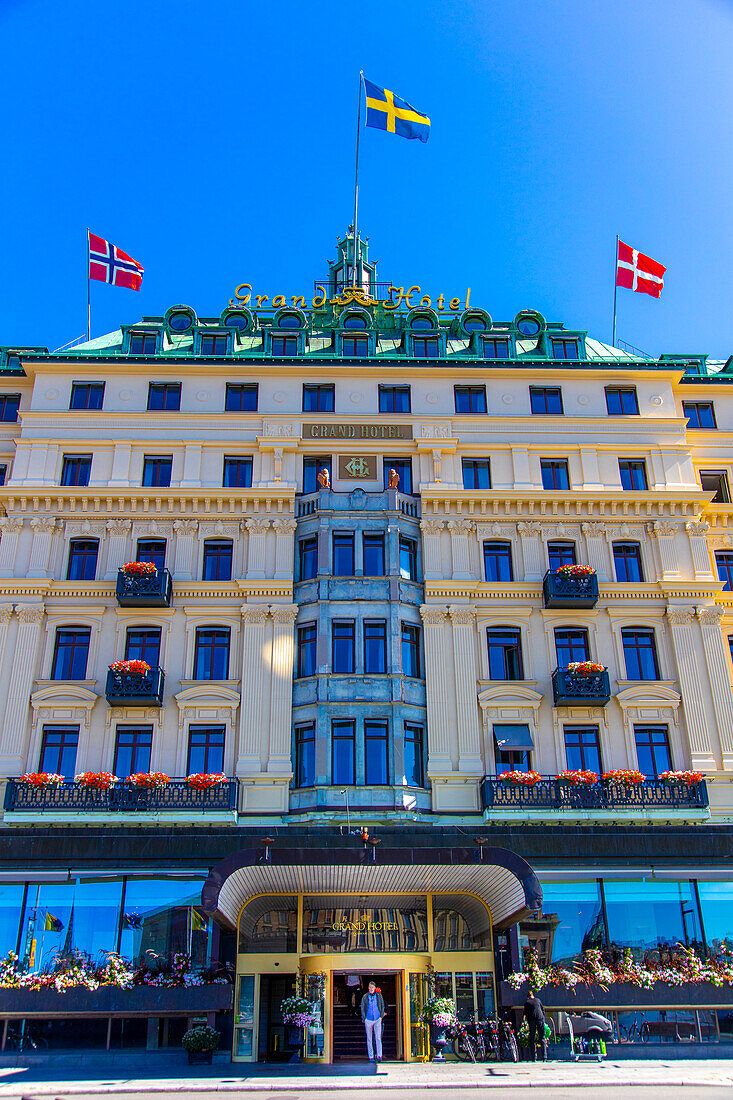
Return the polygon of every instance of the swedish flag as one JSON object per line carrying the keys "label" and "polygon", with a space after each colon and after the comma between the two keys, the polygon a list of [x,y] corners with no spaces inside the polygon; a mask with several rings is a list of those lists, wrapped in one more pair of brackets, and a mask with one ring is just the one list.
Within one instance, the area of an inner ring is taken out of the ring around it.
{"label": "swedish flag", "polygon": [[409,139],[417,139],[427,143],[430,131],[430,119],[418,112],[406,101],[388,90],[379,88],[364,77],[367,111],[366,125],[384,130]]}

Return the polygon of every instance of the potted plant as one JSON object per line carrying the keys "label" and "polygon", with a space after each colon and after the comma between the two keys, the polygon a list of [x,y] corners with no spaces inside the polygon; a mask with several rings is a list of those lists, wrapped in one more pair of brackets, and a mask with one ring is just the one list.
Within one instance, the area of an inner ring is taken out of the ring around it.
{"label": "potted plant", "polygon": [[124,574],[135,576],[140,576],[153,574],[157,572],[157,568],[153,562],[139,562],[135,561],[126,563],[121,567]]}
{"label": "potted plant", "polygon": [[448,1043],[445,1032],[450,1027],[456,1022],[457,1016],[456,1002],[452,998],[444,997],[434,997],[426,1002],[420,1018],[430,1025],[431,1041],[437,1052],[433,1061],[444,1061],[444,1050]]}
{"label": "potted plant", "polygon": [[594,772],[586,770],[565,770],[557,775],[558,781],[564,784],[575,787],[588,787],[597,783],[598,779],[598,774]]}
{"label": "potted plant", "polygon": [[228,781],[228,777],[223,773],[195,773],[186,777],[185,781],[188,786],[197,790],[204,790],[217,785]]}
{"label": "potted plant", "polygon": [[525,772],[519,771],[507,771],[498,775],[498,780],[502,783],[508,786],[531,787],[537,784],[542,778],[540,774],[534,771],[529,771]]}
{"label": "potted plant", "polygon": [[182,1044],[187,1053],[189,1065],[194,1064],[212,1064],[213,1051],[218,1048],[220,1035],[215,1029],[206,1025],[199,1025],[188,1030],[182,1037]]}
{"label": "potted plant", "polygon": [[555,572],[562,577],[582,577],[595,575],[596,570],[590,566],[577,564],[568,564],[559,567]]}
{"label": "potted plant", "polygon": [[25,774],[19,778],[18,782],[25,783],[30,786],[42,788],[50,788],[63,786],[65,776],[55,773],[39,772]]}
{"label": "potted plant", "polygon": [[141,677],[147,674],[151,670],[151,666],[145,660],[120,660],[112,663],[109,667],[111,672],[123,675],[137,676]]}
{"label": "potted plant", "polygon": [[98,790],[107,790],[112,787],[115,783],[119,782],[118,777],[109,772],[100,772],[96,773],[91,771],[78,774],[75,777],[75,782],[81,786],[91,789]]}
{"label": "potted plant", "polygon": [[646,778],[640,771],[633,769],[616,769],[603,774],[603,780],[620,785],[629,786],[633,786],[642,784]]}
{"label": "potted plant", "polygon": [[695,771],[684,770],[680,771],[666,771],[661,773],[658,778],[663,783],[670,786],[693,786],[703,780],[703,773]]}
{"label": "potted plant", "polygon": [[568,675],[573,676],[589,676],[605,671],[605,666],[601,663],[589,661],[580,661],[576,662],[571,662],[564,668]]}
{"label": "potted plant", "polygon": [[291,1061],[296,1062],[301,1061],[300,1054],[305,1038],[305,1029],[310,1025],[313,1014],[313,1004],[303,996],[292,995],[282,1000],[280,1005],[283,1021],[287,1028],[287,1044],[294,1052]]}
{"label": "potted plant", "polygon": [[164,773],[156,772],[140,773],[130,774],[125,781],[130,785],[136,788],[149,789],[159,789],[166,786],[170,783],[170,777]]}

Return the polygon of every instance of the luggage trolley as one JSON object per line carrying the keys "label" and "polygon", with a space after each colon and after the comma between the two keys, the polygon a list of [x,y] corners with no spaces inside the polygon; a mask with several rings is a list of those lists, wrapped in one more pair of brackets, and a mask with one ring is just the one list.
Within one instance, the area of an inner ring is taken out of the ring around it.
{"label": "luggage trolley", "polygon": [[[600,1063],[607,1057],[606,1042],[604,1036],[610,1032],[601,1025],[609,1023],[605,1018],[596,1013],[583,1013],[572,1016],[568,1013],[562,1012],[558,1014],[558,1035],[568,1034],[570,1046],[570,1058],[577,1062],[583,1060],[589,1061],[594,1060]],[[575,1019],[575,1027],[572,1020]]]}

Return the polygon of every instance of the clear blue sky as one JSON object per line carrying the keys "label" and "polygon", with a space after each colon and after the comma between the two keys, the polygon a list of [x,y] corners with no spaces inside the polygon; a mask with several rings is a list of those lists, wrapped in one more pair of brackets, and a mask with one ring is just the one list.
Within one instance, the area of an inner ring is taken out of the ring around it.
{"label": "clear blue sky", "polygon": [[473,301],[503,320],[526,306],[604,339],[610,339],[615,234],[669,267],[662,300],[619,290],[619,337],[649,352],[707,352],[716,358],[733,354],[732,132],[733,7],[724,0],[415,0],[386,4],[155,0],[0,0],[4,135],[0,193],[0,343],[61,345],[85,331],[85,229],[87,225],[143,262],[146,272],[141,293],[92,283],[92,330],[96,335],[183,301],[203,315],[220,313],[237,283],[247,280],[263,293],[308,293],[352,215],[356,99],[359,69],[430,115],[433,129],[427,146],[370,129],[362,132],[361,223],[385,279],[421,285],[428,293],[462,294],[470,284]]}

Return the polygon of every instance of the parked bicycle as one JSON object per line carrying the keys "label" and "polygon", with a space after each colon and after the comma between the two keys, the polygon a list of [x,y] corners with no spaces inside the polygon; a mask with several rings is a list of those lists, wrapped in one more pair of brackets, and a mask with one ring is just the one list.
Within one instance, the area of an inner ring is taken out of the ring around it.
{"label": "parked bicycle", "polygon": [[23,1020],[19,1026],[8,1025],[5,1043],[5,1047],[21,1052],[28,1049],[36,1050],[48,1048],[48,1041],[40,1032],[37,1027],[32,1027]]}
{"label": "parked bicycle", "polygon": [[466,1023],[461,1021],[456,1021],[449,1031],[450,1047],[456,1058],[462,1061],[468,1061],[475,1063],[477,1059],[476,1043],[474,1037],[471,1033]]}

